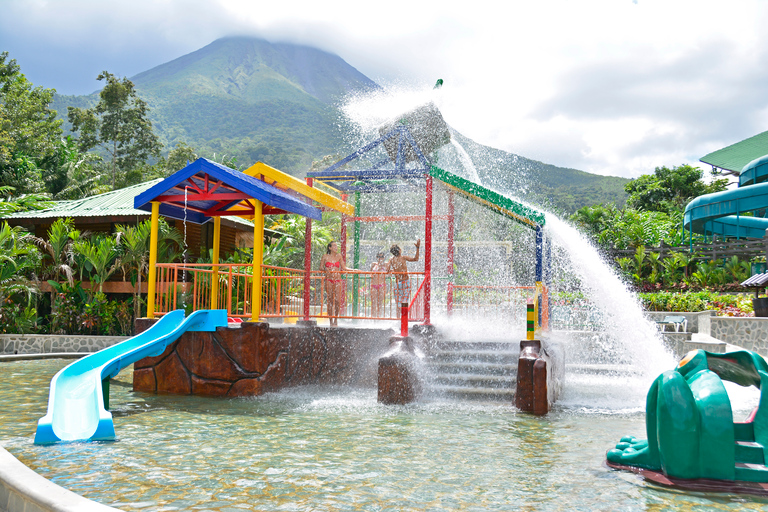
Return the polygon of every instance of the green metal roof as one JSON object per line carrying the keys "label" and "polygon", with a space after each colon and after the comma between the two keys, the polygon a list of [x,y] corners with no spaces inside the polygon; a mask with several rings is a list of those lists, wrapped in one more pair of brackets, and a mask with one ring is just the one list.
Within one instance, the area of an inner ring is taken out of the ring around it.
{"label": "green metal roof", "polygon": [[5,217],[5,219],[34,219],[68,217],[134,216],[149,217],[148,212],[134,208],[133,204],[135,196],[163,180],[157,179],[148,182],[130,186],[125,188],[76,200],[57,201],[52,207],[42,210],[17,212]]}
{"label": "green metal roof", "polygon": [[708,154],[700,159],[700,161],[718,168],[734,172],[738,174],[747,164],[758,158],[768,154],[768,131],[767,131]]}
{"label": "green metal roof", "polygon": [[[110,217],[121,216],[126,217],[135,216],[149,219],[150,213],[146,211],[134,208],[134,198],[164,180],[160,178],[147,182],[77,200],[57,201],[48,209],[17,212],[3,217],[3,219],[38,219],[55,218]],[[228,217],[232,222],[247,227],[253,227],[252,222],[238,217]]]}

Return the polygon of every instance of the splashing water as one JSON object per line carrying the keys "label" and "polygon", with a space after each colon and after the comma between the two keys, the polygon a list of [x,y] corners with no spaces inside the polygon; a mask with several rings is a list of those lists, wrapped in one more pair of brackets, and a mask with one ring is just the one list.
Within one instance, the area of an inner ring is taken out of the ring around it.
{"label": "splashing water", "polygon": [[[658,374],[674,367],[674,358],[665,348],[655,325],[645,318],[637,298],[625,285],[608,263],[604,262],[596,248],[573,227],[552,213],[546,213],[546,232],[552,241],[553,267],[555,286],[575,288],[582,296],[598,329],[589,333],[553,332],[550,337],[565,346],[566,364],[580,365],[580,372],[567,372],[564,394],[560,402],[563,407],[597,411],[631,412],[643,410],[646,394],[651,383]],[[349,136],[361,138],[359,142],[369,142],[371,133],[383,122],[417,106],[435,100],[434,91],[391,89],[348,99],[342,110],[357,132]],[[463,176],[478,184],[481,180],[473,159],[454,135],[448,152],[440,150],[439,165],[449,171]],[[464,333],[466,339],[479,332],[481,337],[492,336],[494,327],[504,328],[500,323],[494,324],[481,315],[474,314],[474,320],[483,324],[481,330],[464,324],[468,319],[436,319],[439,328],[454,333]],[[529,206],[512,194],[494,190],[505,196]],[[480,264],[491,269],[498,263],[489,259]],[[507,327],[506,336],[518,334],[514,325],[512,334]],[[481,236],[474,227],[474,236]]]}
{"label": "splashing water", "polygon": [[482,184],[477,170],[469,155],[460,143],[456,140],[455,135],[451,137],[451,144],[458,154],[462,164],[469,172],[469,179],[478,184]]}

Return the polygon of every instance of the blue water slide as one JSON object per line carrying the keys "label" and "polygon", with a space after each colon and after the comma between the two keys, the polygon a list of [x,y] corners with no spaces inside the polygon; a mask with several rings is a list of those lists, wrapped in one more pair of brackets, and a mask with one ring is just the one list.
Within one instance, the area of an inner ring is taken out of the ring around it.
{"label": "blue water slide", "polygon": [[768,181],[731,190],[703,195],[696,198],[687,205],[684,214],[684,227],[686,231],[703,234],[715,234],[729,237],[748,238],[762,238],[768,225],[768,218],[742,215],[768,208]]}
{"label": "blue water slide", "polygon": [[48,444],[63,441],[115,440],[115,433],[111,413],[105,409],[102,381],[117,375],[121,369],[143,358],[162,354],[166,347],[187,331],[215,331],[216,327],[227,325],[227,310],[198,310],[185,318],[183,310],[175,310],[165,315],[146,331],[129,339],[78,360],[59,371],[51,380],[47,414],[39,420],[34,442],[38,444]]}

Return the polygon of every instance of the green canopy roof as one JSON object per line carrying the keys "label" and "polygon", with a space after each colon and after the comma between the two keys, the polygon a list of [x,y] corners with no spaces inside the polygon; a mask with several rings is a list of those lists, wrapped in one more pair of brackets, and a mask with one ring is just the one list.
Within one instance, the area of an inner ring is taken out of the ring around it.
{"label": "green canopy roof", "polygon": [[708,154],[701,158],[700,161],[718,168],[738,174],[749,163],[758,158],[768,154],[768,131],[767,131]]}

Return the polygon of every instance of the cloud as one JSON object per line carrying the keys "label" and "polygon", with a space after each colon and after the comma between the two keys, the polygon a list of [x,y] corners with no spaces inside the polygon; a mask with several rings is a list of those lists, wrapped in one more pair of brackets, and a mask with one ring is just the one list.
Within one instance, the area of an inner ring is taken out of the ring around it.
{"label": "cloud", "polygon": [[70,94],[84,94],[99,88],[95,76],[104,69],[119,75],[131,76],[195,50],[224,35],[252,35],[275,41],[310,45],[338,55],[375,81],[418,91],[430,87],[438,77],[446,80],[438,101],[446,120],[456,129],[479,142],[552,164],[594,172],[632,177],[650,172],[658,165],[696,164],[700,156],[768,129],[768,108],[764,92],[768,83],[766,24],[768,7],[759,0],[708,1],[704,0],[550,0],[536,2],[475,0],[468,3],[398,0],[375,5],[343,0],[327,3],[289,0],[268,3],[245,0],[135,0],[128,2],[97,0],[4,0],[0,29],[0,49],[9,50],[32,82]]}

